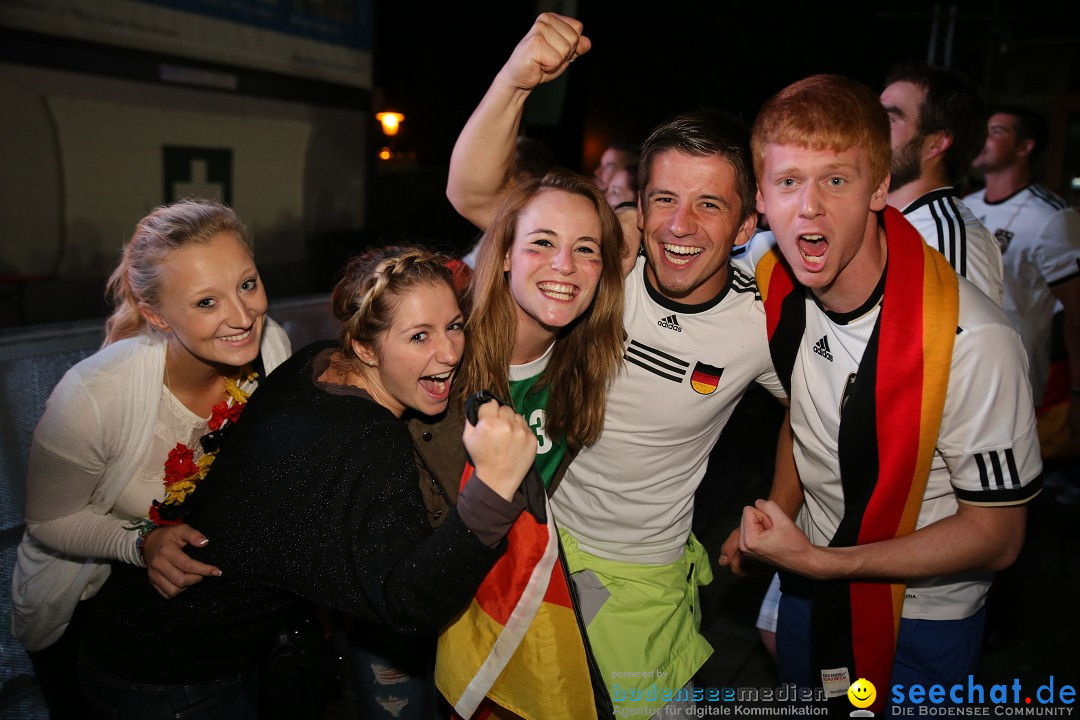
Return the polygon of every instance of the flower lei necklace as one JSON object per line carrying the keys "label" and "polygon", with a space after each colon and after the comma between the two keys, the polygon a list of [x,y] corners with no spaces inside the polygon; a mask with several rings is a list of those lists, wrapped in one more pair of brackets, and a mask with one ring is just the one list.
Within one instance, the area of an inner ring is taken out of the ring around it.
{"label": "flower lei necklace", "polygon": [[242,385],[253,382],[259,375],[246,365],[234,378],[225,377],[224,390],[228,397],[213,407],[208,424],[209,432],[199,439],[203,453],[196,461],[193,449],[179,442],[169,453],[164,463],[164,474],[165,496],[162,501],[154,500],[146,518],[134,524],[128,529],[139,531],[140,536],[138,545],[141,552],[141,540],[146,534],[159,527],[179,525],[185,523],[184,505],[207,474],[220,448],[220,442],[226,428],[236,423],[245,407],[251,392],[243,390]]}

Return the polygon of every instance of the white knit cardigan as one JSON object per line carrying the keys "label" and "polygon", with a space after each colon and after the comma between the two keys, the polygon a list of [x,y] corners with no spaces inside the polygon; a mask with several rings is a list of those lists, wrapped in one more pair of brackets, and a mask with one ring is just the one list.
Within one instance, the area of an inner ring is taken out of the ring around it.
{"label": "white knit cardigan", "polygon": [[[92,494],[89,511],[106,517],[141,465],[153,439],[158,416],[167,343],[165,337],[156,333],[146,333],[111,344],[73,367],[63,377],[50,396],[43,419],[34,435],[46,425],[53,429],[52,442],[61,441],[55,429],[93,423],[100,429],[100,446],[87,449],[107,460],[102,477]],[[12,587],[12,631],[28,651],[43,650],[58,640],[65,630],[79,600],[94,596],[108,576],[110,557],[78,557],[51,549],[33,536],[33,527],[29,525],[18,548]],[[267,374],[282,363],[291,353],[288,337],[279,325],[267,317],[261,343],[261,357]],[[113,549],[108,555],[132,563],[142,562],[135,556],[134,541],[113,533]],[[30,475],[33,479],[34,449],[32,444]]]}

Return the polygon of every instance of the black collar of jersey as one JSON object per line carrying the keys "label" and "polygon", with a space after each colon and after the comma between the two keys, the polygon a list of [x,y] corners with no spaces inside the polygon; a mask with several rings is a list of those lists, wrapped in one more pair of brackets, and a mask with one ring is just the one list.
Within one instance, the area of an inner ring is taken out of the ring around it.
{"label": "black collar of jersey", "polygon": [[925,194],[914,201],[902,210],[902,214],[906,215],[924,206],[943,198],[955,198],[959,197],[954,187],[949,186],[934,190]]}
{"label": "black collar of jersey", "polygon": [[724,286],[714,298],[703,303],[695,304],[681,303],[664,296],[652,286],[648,274],[648,260],[646,260],[642,274],[645,287],[650,298],[656,303],[666,309],[684,314],[692,314],[704,312],[718,305],[727,295],[732,285],[733,267],[728,261],[725,266],[727,271]]}
{"label": "black collar of jersey", "polygon": [[1031,187],[1036,183],[1029,182],[1010,194],[998,200],[990,201],[986,198],[986,193],[984,189],[983,193],[983,202],[989,206],[997,206],[1008,202],[1018,195]]}
{"label": "black collar of jersey", "polygon": [[846,325],[862,317],[875,308],[883,299],[887,269],[887,263],[876,286],[866,301],[856,309],[845,313],[831,311],[822,306],[816,295],[810,293],[814,301],[831,322],[837,325]]}

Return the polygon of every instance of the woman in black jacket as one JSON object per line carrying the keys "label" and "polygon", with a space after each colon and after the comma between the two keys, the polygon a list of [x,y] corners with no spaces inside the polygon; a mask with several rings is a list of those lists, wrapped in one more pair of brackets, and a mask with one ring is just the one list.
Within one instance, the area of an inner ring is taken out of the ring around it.
{"label": "woman in black jacket", "polygon": [[248,690],[251,671],[273,640],[274,631],[298,596],[406,634],[432,633],[464,607],[503,549],[505,533],[521,510],[514,494],[535,456],[535,436],[520,416],[493,403],[481,407],[476,426],[467,425],[463,437],[477,474],[446,521],[434,532],[427,523],[419,497],[410,435],[399,419],[406,409],[432,415],[444,410],[464,345],[463,320],[441,257],[413,249],[387,259],[373,253],[353,261],[334,292],[333,307],[342,324],[342,342],[306,347],[268,377],[224,439],[209,474],[185,503],[185,518],[212,540],[192,555],[223,570],[221,577],[206,578],[172,600],[163,600],[135,573],[115,572],[104,588],[81,650],[80,679],[90,702],[105,715],[124,718],[185,717],[255,717]]}

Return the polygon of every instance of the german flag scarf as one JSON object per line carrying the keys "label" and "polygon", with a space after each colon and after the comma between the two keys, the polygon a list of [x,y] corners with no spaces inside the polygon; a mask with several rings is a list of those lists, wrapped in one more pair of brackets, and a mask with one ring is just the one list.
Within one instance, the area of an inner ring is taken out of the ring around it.
{"label": "german flag scarf", "polygon": [[[589,661],[554,522],[551,521],[545,490],[538,474],[533,473],[524,481],[526,507],[509,531],[507,550],[482,582],[469,606],[439,634],[435,682],[461,719],[516,718],[531,720],[570,718],[585,720],[598,718],[598,708],[610,703],[605,694],[594,695],[594,686],[604,688],[594,664]],[[472,466],[467,463],[462,479],[462,488],[472,473]]]}
{"label": "german flag scarf", "polygon": [[[887,240],[887,267],[881,311],[865,352],[840,423],[838,449],[845,509],[830,547],[861,545],[911,534],[915,528],[939,432],[958,317],[958,286],[956,275],[942,255],[931,249],[898,211],[888,206],[882,214]],[[882,689],[889,683],[905,589],[903,583],[830,581],[812,583],[811,643],[814,668],[822,671],[848,669],[851,682],[864,677]],[[790,395],[792,369],[805,331],[805,288],[798,284],[789,267],[775,249],[758,264],[757,277],[765,304],[770,347],[776,370]],[[881,712],[886,693],[880,692],[872,710]],[[836,709],[851,709],[843,695]]]}

